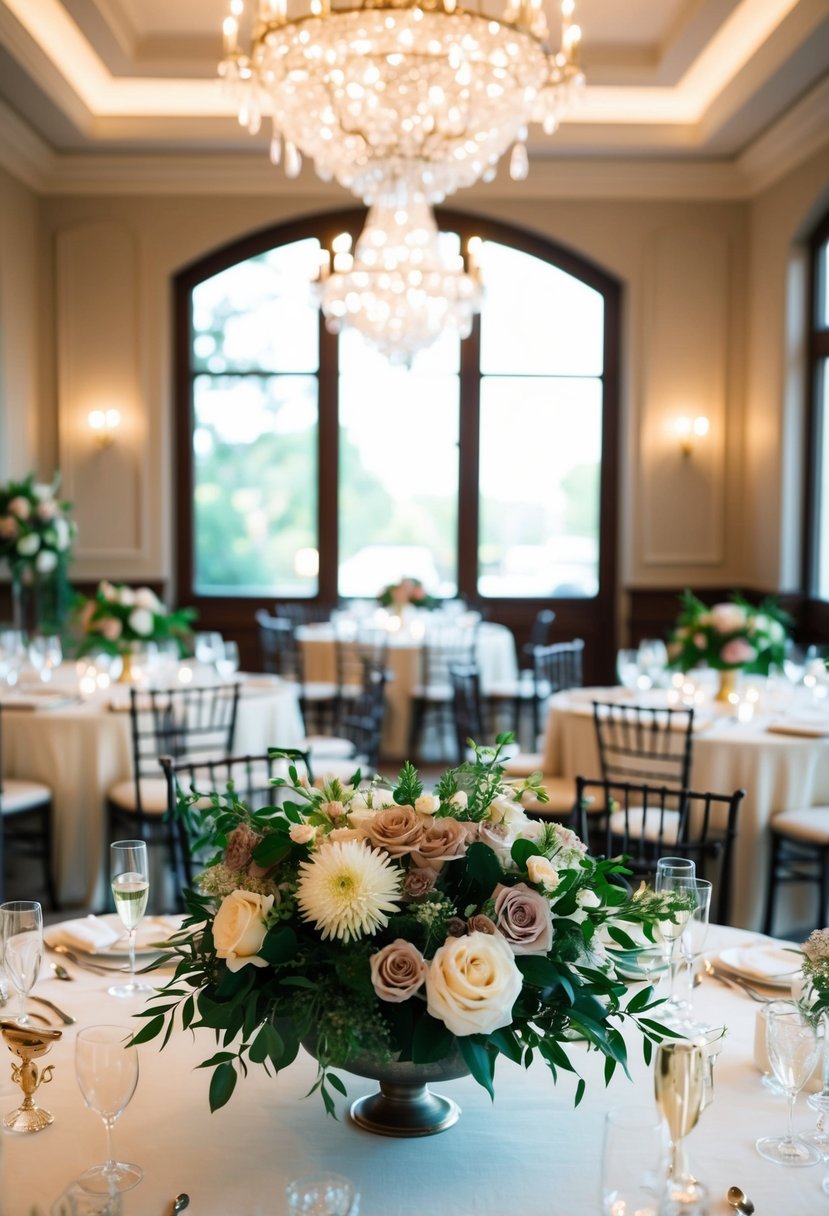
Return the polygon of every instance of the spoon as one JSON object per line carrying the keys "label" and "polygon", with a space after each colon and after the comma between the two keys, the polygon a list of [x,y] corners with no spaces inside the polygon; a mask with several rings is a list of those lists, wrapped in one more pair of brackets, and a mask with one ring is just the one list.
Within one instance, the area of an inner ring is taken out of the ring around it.
{"label": "spoon", "polygon": [[51,969],[57,979],[64,981],[74,981],[75,976],[72,976],[62,964],[55,963],[51,963]]}
{"label": "spoon", "polygon": [[735,1185],[728,1188],[727,1196],[728,1203],[738,1212],[743,1214],[743,1216],[750,1216],[755,1210],[755,1205],[746,1195],[744,1191],[739,1187]]}
{"label": "spoon", "polygon": [[189,1205],[190,1199],[188,1193],[181,1193],[174,1199],[171,1212],[171,1216],[176,1216],[176,1214],[184,1211]]}

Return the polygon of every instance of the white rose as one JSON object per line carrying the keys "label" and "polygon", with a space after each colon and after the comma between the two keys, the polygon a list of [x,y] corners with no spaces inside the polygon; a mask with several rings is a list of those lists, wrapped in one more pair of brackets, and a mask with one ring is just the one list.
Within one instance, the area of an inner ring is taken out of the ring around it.
{"label": "white rose", "polygon": [[149,588],[143,587],[136,590],[134,600],[136,607],[148,610],[157,614],[165,613],[167,611],[160,602],[154,592]]}
{"label": "white rose", "polygon": [[502,823],[506,825],[522,825],[528,821],[523,809],[520,803],[505,795],[499,795],[490,803],[487,813],[488,821],[492,823]]}
{"label": "white rose", "polygon": [[56,540],[56,546],[59,551],[63,551],[67,549],[69,545],[71,537],[69,525],[65,518],[59,517],[54,520],[53,527]]}
{"label": "white rose", "polygon": [[423,794],[415,800],[414,809],[417,813],[428,816],[434,814],[439,808],[440,804],[440,800],[432,794]]}
{"label": "white rose", "polygon": [[711,622],[718,633],[729,633],[745,628],[747,621],[747,614],[745,608],[740,605],[731,603],[720,603],[713,606],[710,613]]}
{"label": "white rose", "polygon": [[317,827],[310,824],[292,824],[289,830],[290,839],[295,843],[300,844],[306,844],[311,842],[315,837],[318,831]]}
{"label": "white rose", "polygon": [[44,574],[50,573],[57,567],[58,561],[56,553],[50,550],[41,550],[36,557],[35,567],[38,572]]}
{"label": "white rose", "polygon": [[40,536],[35,533],[30,533],[20,539],[17,543],[17,551],[21,556],[30,557],[35,555],[39,550],[41,543]]}
{"label": "white rose", "polygon": [[551,892],[557,887],[560,881],[559,875],[555,867],[546,857],[535,855],[528,858],[527,865],[528,876],[531,883],[542,886],[545,890]]}
{"label": "white rose", "polygon": [[452,1034],[459,1036],[490,1033],[511,1023],[513,1006],[522,989],[522,977],[508,943],[500,936],[476,931],[459,938],[449,937],[433,957],[426,979],[427,1007],[429,1014],[443,1022]]}
{"label": "white rose", "polygon": [[582,908],[599,908],[602,902],[596,892],[588,888],[584,888],[578,892],[576,899],[578,905]]}
{"label": "white rose", "polygon": [[39,502],[45,502],[53,497],[53,485],[50,483],[35,483],[32,488],[34,496]]}
{"label": "white rose", "polygon": [[135,633],[143,637],[148,637],[153,633],[154,627],[154,619],[153,614],[146,609],[142,608],[135,608],[130,614],[127,622],[130,629]]}
{"label": "white rose", "polygon": [[770,620],[768,627],[768,635],[771,641],[775,643],[782,642],[786,636],[784,626],[778,621]]}
{"label": "white rose", "polygon": [[136,593],[132,588],[125,586],[118,590],[118,600],[122,606],[129,607],[135,606],[136,600]]}
{"label": "white rose", "polygon": [[450,799],[450,804],[461,810],[466,809],[468,804],[468,796],[466,792],[461,790],[456,792]]}
{"label": "white rose", "polygon": [[266,896],[242,890],[235,890],[223,900],[213,922],[213,936],[217,956],[225,960],[230,971],[236,972],[249,963],[258,967],[268,966],[266,960],[259,958],[258,954],[267,932],[265,919],[275,901],[273,895]]}

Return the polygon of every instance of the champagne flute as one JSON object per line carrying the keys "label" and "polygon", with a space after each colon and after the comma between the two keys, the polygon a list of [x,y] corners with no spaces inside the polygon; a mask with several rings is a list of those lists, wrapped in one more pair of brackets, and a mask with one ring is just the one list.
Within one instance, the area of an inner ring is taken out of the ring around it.
{"label": "champagne flute", "polygon": [[60,666],[63,657],[61,639],[55,635],[36,635],[30,639],[28,651],[30,661],[37,671],[41,682],[46,683],[50,682],[53,670]]}
{"label": "champagne flute", "polygon": [[690,878],[684,880],[685,886],[692,899],[692,908],[680,941],[681,952],[687,968],[688,980],[688,1018],[685,1026],[688,1033],[703,1029],[693,1021],[692,1013],[694,981],[697,963],[701,959],[708,930],[712,892],[712,883],[704,879]]}
{"label": "champagne flute", "polygon": [[695,1211],[704,1204],[707,1193],[705,1188],[695,1179],[688,1166],[682,1141],[696,1125],[709,1093],[707,1047],[701,1040],[666,1040],[656,1048],[654,1075],[655,1099],[667,1126],[669,1138],[669,1158],[666,1200],[670,1210]]}
{"label": "champagne flute", "polygon": [[668,946],[669,970],[669,991],[661,1016],[667,1020],[677,1020],[688,1006],[676,996],[676,980],[680,963],[680,941],[692,911],[694,901],[695,863],[687,859],[670,857],[658,859],[655,881],[656,893],[681,897],[681,904],[674,910],[672,919],[660,920],[658,924],[659,931]]}
{"label": "champagne flute", "polygon": [[20,1010],[16,1021],[23,1026],[31,1023],[26,1011],[26,996],[31,990],[39,975],[42,961],[43,943],[42,907],[36,901],[12,901],[0,905],[0,942],[5,970],[19,996]]}
{"label": "champagne flute", "polygon": [[76,1077],[86,1105],[101,1116],[106,1130],[107,1142],[107,1160],[101,1165],[91,1166],[77,1179],[85,1189],[101,1195],[130,1190],[143,1179],[143,1171],[138,1165],[114,1160],[112,1146],[112,1127],[131,1099],[137,1085],[139,1068],[137,1050],[127,1047],[131,1034],[123,1026],[97,1025],[81,1029],[76,1038],[75,1057]]}
{"label": "champagne flute", "polygon": [[139,840],[127,840],[112,843],[110,847],[110,861],[111,887],[116,910],[128,933],[128,944],[130,968],[130,979],[128,983],[113,985],[107,990],[112,996],[125,997],[149,995],[155,992],[153,988],[136,980],[135,969],[135,948],[136,930],[145,913],[149,890],[149,872],[146,842]]}
{"label": "champagne flute", "polygon": [[788,1166],[810,1166],[822,1160],[822,1154],[816,1146],[793,1134],[793,1112],[797,1095],[813,1072],[821,1045],[814,1022],[809,1015],[795,1003],[790,1001],[776,1001],[769,1004],[766,1011],[766,1030],[768,1055],[775,1076],[788,1096],[788,1125],[785,1135],[761,1137],[756,1142],[756,1149],[761,1156],[775,1163]]}

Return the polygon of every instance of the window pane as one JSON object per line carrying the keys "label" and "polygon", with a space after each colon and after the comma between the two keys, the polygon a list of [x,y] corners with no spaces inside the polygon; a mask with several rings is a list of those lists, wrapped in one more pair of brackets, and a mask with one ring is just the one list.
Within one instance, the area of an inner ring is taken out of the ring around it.
{"label": "window pane", "polygon": [[829,240],[823,244],[819,251],[817,262],[818,306],[817,324],[819,328],[829,328]]}
{"label": "window pane", "polygon": [[283,246],[237,264],[201,283],[193,290],[193,365],[196,371],[208,371],[216,374],[257,369],[288,372],[315,372],[318,366],[318,312],[311,287],[319,266],[319,240],[307,239]]}
{"label": "window pane", "polygon": [[487,240],[483,245],[480,258],[484,295],[481,317],[481,374],[505,374],[599,376],[603,370],[604,303],[601,294],[571,275],[532,255]]}
{"label": "window pane", "polygon": [[358,339],[342,344],[340,386],[339,593],[351,597],[374,597],[386,583],[408,576],[419,578],[431,594],[453,596],[457,590],[457,529],[459,382],[455,373],[429,374],[407,369],[371,360],[371,377],[364,376],[364,352],[353,349],[362,342]]}
{"label": "window pane", "polygon": [[486,596],[537,597],[566,596],[592,597],[598,593],[599,504],[602,404],[602,382],[596,379],[500,378],[482,380],[481,397],[479,592]]}
{"label": "window pane", "polygon": [[815,405],[819,422],[820,443],[818,461],[817,529],[816,538],[816,585],[812,591],[818,599],[829,600],[829,381],[829,360],[823,359],[818,364],[815,391]]}
{"label": "window pane", "polygon": [[311,596],[317,592],[317,379],[312,376],[199,376],[194,379],[194,447],[195,591],[200,594]]}

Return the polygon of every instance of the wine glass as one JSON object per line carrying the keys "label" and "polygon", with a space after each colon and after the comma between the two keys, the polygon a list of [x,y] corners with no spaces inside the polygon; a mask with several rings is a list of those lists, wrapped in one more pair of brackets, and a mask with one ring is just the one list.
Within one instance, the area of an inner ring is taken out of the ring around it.
{"label": "wine glass", "polygon": [[19,996],[20,1006],[17,1022],[22,1025],[29,1025],[30,1019],[26,1012],[26,995],[30,992],[40,973],[43,949],[43,932],[42,909],[40,903],[33,901],[13,901],[0,904],[0,943],[5,971]]}
{"label": "wine glass", "polygon": [[234,640],[223,641],[221,649],[215,663],[218,674],[224,680],[228,680],[239,670],[240,658],[238,645]]}
{"label": "wine glass", "polygon": [[359,1205],[359,1192],[350,1178],[334,1173],[321,1173],[300,1178],[289,1182],[286,1187],[289,1216],[357,1216]]}
{"label": "wine glass", "polygon": [[701,1028],[692,1019],[692,997],[696,966],[703,953],[704,945],[708,930],[712,892],[712,884],[709,880],[694,878],[686,878],[683,885],[694,901],[680,941],[680,947],[683,958],[687,966],[689,996],[688,1001],[688,1016],[686,1028],[689,1033]]}
{"label": "wine glass", "polygon": [[640,643],[638,649],[638,660],[641,677],[639,683],[639,688],[649,688],[659,684],[668,661],[668,654],[666,645],[661,639],[643,639]]}
{"label": "wine glass", "polygon": [[689,1212],[702,1210],[708,1192],[695,1178],[689,1169],[682,1142],[696,1125],[709,1093],[707,1047],[701,1040],[682,1039],[664,1041],[656,1049],[654,1075],[655,1099],[667,1126],[669,1138],[669,1159],[666,1201],[668,1210]]}
{"label": "wine glass", "polygon": [[56,635],[36,635],[30,639],[28,650],[29,660],[38,673],[40,680],[44,683],[48,683],[51,679],[53,670],[60,666],[63,657],[61,639]]}
{"label": "wine glass", "polygon": [[110,861],[111,887],[116,910],[128,933],[128,944],[130,968],[130,982],[111,986],[107,992],[118,997],[128,997],[148,995],[154,992],[153,988],[136,980],[135,969],[135,948],[136,930],[145,913],[149,890],[149,876],[147,847],[145,841],[135,840],[113,842],[110,847]]}
{"label": "wine glass", "polygon": [[634,649],[620,649],[617,655],[617,675],[622,686],[630,691],[636,691],[639,686],[639,679],[640,673],[638,652]]}
{"label": "wine glass", "polygon": [[663,1019],[676,1020],[688,1006],[676,996],[676,979],[681,961],[680,950],[681,938],[691,914],[694,899],[695,864],[693,860],[676,857],[658,858],[656,869],[655,887],[656,893],[677,895],[683,900],[673,914],[673,919],[660,920],[658,929],[668,948],[669,970],[669,994],[659,1014]]}
{"label": "wine glass", "polygon": [[113,1158],[112,1141],[112,1127],[131,1099],[137,1086],[139,1069],[137,1050],[127,1047],[131,1035],[123,1026],[97,1025],[81,1029],[76,1037],[75,1056],[76,1077],[86,1105],[102,1117],[107,1137],[107,1160],[101,1165],[91,1166],[77,1179],[84,1188],[95,1193],[104,1194],[129,1190],[143,1179],[143,1170],[134,1164],[117,1161]]}
{"label": "wine glass", "polygon": [[756,1149],[761,1156],[775,1163],[788,1166],[809,1166],[822,1160],[822,1155],[818,1148],[793,1134],[793,1112],[797,1095],[813,1072],[821,1045],[814,1022],[807,1013],[792,1001],[776,1001],[769,1004],[766,1011],[766,1030],[768,1055],[775,1076],[788,1096],[788,1125],[785,1135],[761,1137],[756,1142]]}
{"label": "wine glass", "polygon": [[23,664],[26,654],[26,637],[22,631],[14,629],[0,629],[0,683],[12,687],[17,683],[20,668]]}
{"label": "wine glass", "polygon": [[224,641],[221,633],[214,631],[197,632],[194,641],[194,652],[197,662],[207,667],[215,667],[222,656],[224,648]]}
{"label": "wine glass", "polygon": [[659,1120],[653,1108],[620,1107],[609,1110],[605,1119],[601,1169],[601,1209],[603,1216],[611,1216],[620,1212],[635,1213],[639,1216],[657,1216],[661,1178],[661,1129]]}

